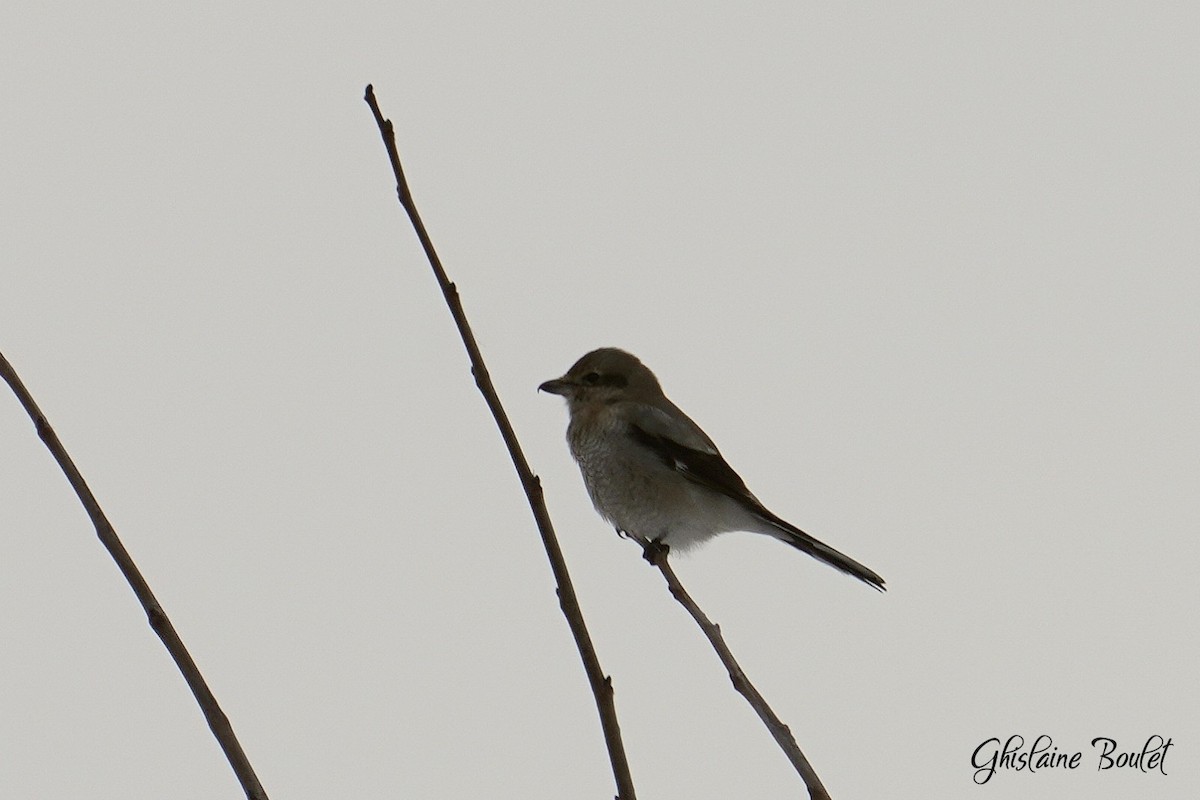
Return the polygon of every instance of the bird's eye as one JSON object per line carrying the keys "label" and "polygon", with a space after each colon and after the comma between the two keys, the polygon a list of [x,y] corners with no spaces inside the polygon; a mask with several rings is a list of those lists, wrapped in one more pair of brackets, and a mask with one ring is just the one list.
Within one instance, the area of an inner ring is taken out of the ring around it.
{"label": "bird's eye", "polygon": [[593,371],[584,375],[581,380],[585,385],[594,386],[600,381],[600,376],[598,372]]}

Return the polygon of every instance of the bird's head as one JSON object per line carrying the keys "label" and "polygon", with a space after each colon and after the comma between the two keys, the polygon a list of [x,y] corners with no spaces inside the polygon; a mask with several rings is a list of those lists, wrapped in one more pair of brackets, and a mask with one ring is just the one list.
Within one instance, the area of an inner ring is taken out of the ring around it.
{"label": "bird's head", "polygon": [[654,374],[633,355],[617,348],[601,348],[586,354],[573,365],[563,377],[541,383],[538,390],[563,396],[572,408],[592,404],[607,404],[625,400],[651,401],[662,396],[662,390]]}

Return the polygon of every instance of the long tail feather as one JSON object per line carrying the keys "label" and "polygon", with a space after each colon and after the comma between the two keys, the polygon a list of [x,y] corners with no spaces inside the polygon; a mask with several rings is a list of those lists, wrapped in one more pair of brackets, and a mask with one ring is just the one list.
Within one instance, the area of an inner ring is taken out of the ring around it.
{"label": "long tail feather", "polygon": [[858,579],[880,591],[886,591],[885,580],[875,572],[835,549],[818,540],[772,514],[768,519],[773,527],[769,532],[781,540],[841,571]]}

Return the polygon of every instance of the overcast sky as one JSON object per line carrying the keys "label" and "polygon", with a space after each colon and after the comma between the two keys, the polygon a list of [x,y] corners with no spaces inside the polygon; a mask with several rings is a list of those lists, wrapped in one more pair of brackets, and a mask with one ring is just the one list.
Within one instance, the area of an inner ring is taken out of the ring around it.
{"label": "overcast sky", "polygon": [[[655,571],[594,514],[565,445],[562,401],[534,390],[594,346],[617,345],[639,354],[769,508],[885,576],[882,595],[768,538],[729,533],[675,565],[837,798],[1194,798],[1200,783],[1200,659],[1195,581],[1200,564],[1200,104],[1200,12],[1191,4],[1041,4],[555,3],[55,4],[9,1],[0,36],[0,346],[38,399],[205,673],[271,798],[609,798],[615,793],[596,714],[531,516],[426,262],[402,212],[363,89],[370,82],[395,125],[413,189],[546,496],[616,703],[639,797],[704,799],[802,797],[803,786]],[[242,794],[185,686],[16,400],[0,391],[0,798],[208,800]],[[972,752],[989,737],[1050,735],[1059,752],[1083,752],[1077,770],[999,771],[984,787],[973,784]],[[1098,768],[1097,736],[1138,751],[1152,734],[1172,739],[1164,774]]]}

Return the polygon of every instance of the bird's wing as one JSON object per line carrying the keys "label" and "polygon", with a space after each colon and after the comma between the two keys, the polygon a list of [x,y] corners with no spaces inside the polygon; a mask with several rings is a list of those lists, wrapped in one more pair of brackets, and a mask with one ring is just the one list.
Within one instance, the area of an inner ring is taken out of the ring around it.
{"label": "bird's wing", "polygon": [[639,403],[627,411],[631,436],[641,445],[647,448],[665,464],[687,479],[725,495],[754,511],[761,513],[765,510],[749,490],[742,479],[728,464],[705,433],[679,410],[671,407],[676,413],[672,414],[657,407]]}
{"label": "bird's wing", "polygon": [[728,497],[778,529],[778,538],[881,591],[885,590],[884,580],[874,572],[772,513],[750,492],[738,474],[731,468],[701,429],[673,405],[669,406],[673,414],[657,407],[638,403],[625,410],[632,438],[683,477]]}

